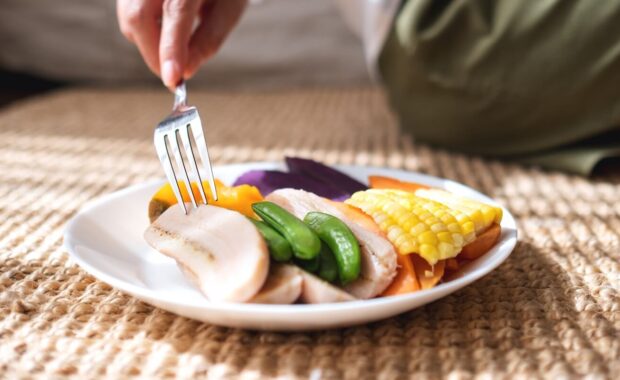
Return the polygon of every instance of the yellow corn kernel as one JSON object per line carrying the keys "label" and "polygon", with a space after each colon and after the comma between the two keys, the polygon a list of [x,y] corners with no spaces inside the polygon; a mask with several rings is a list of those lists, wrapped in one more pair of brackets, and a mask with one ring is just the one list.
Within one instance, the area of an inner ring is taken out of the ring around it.
{"label": "yellow corn kernel", "polygon": [[439,189],[420,189],[415,192],[417,196],[438,202],[443,204],[459,214],[453,213],[454,216],[463,220],[463,215],[467,216],[474,224],[475,234],[481,233],[494,223],[500,223],[503,215],[502,208],[487,204],[455,194]]}
{"label": "yellow corn kernel", "polygon": [[438,244],[438,240],[436,234],[431,231],[426,231],[417,237],[420,244],[436,245]]}
{"label": "yellow corn kernel", "polygon": [[[396,223],[394,216],[385,211],[386,208],[392,210],[394,214],[398,211],[393,207],[387,207],[390,205],[383,201],[369,198],[364,192],[358,192],[350,199],[345,202],[357,207],[373,218],[381,230],[385,232],[388,238],[397,248],[401,254],[408,254],[420,251],[416,240],[411,234]],[[416,224],[421,223],[413,217],[409,222]]]}
{"label": "yellow corn kernel", "polygon": [[[403,204],[409,204],[408,208],[417,207],[421,207],[432,213],[440,219],[447,226],[449,231],[454,232],[453,237],[456,246],[463,246],[470,243],[475,240],[476,236],[475,229],[475,225],[469,216],[457,210],[453,210],[447,206],[433,200],[419,197],[411,193],[398,190],[382,190],[394,199],[397,198]],[[423,231],[416,231],[417,234]]]}
{"label": "yellow corn kernel", "polygon": [[397,248],[401,254],[417,253],[432,265],[443,259],[455,257],[461,250],[465,242],[465,238],[458,220],[450,214],[451,210],[447,207],[431,200],[418,197],[411,193],[395,190],[371,189],[355,193],[346,203],[358,207],[372,217],[386,234],[388,238]]}

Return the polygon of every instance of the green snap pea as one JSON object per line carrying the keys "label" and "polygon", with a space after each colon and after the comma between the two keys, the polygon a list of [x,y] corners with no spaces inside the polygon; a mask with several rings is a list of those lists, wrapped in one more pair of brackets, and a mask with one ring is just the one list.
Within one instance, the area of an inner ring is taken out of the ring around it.
{"label": "green snap pea", "polygon": [[304,221],[332,251],[336,261],[338,269],[338,276],[342,284],[346,284],[358,278],[361,270],[361,256],[359,244],[352,232],[341,220],[333,216],[319,212],[310,212],[305,216]]}
{"label": "green snap pea", "polygon": [[320,277],[326,281],[332,283],[336,281],[338,277],[338,268],[336,260],[333,254],[327,244],[323,243],[319,256],[320,260],[320,265],[318,273],[319,277]]}
{"label": "green snap pea", "polygon": [[252,207],[256,214],[260,216],[266,223],[280,233],[291,245],[294,256],[300,259],[307,260],[313,259],[318,256],[321,248],[321,242],[316,233],[299,219],[275,203],[265,201],[252,204]]}
{"label": "green snap pea", "polygon": [[297,265],[306,271],[311,273],[315,273],[319,270],[321,262],[320,261],[320,255],[310,260],[296,259],[294,261],[296,265]]}
{"label": "green snap pea", "polygon": [[333,254],[327,244],[322,242],[321,246],[321,250],[318,256],[310,260],[295,259],[294,261],[296,265],[309,272],[316,274],[321,278],[328,282],[332,283],[336,281],[338,277],[338,273],[337,264]]}
{"label": "green snap pea", "polygon": [[292,249],[290,243],[274,229],[265,223],[251,218],[248,218],[256,227],[267,243],[271,257],[276,261],[281,262],[285,262],[290,260],[292,256]]}

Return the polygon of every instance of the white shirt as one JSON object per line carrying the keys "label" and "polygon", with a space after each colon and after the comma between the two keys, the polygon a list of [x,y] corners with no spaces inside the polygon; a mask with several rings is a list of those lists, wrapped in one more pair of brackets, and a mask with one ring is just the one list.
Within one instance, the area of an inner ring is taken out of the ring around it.
{"label": "white shirt", "polygon": [[387,37],[400,4],[400,0],[335,0],[342,13],[344,20],[351,29],[361,40],[363,44],[366,63],[371,76],[375,79],[377,78],[377,60],[383,45]]}

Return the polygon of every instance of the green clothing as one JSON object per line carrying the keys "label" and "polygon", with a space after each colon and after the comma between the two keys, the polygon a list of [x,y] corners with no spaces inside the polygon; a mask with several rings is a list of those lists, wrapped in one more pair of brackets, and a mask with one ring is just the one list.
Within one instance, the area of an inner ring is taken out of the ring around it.
{"label": "green clothing", "polygon": [[[620,127],[620,0],[593,1],[588,0],[410,0],[403,3],[379,59],[379,68],[392,105],[399,116],[402,127],[411,132],[417,140],[470,153],[504,157],[585,174],[589,172],[599,159],[613,155],[620,155],[620,135],[612,132]],[[605,133],[612,137],[593,142],[590,138]]]}

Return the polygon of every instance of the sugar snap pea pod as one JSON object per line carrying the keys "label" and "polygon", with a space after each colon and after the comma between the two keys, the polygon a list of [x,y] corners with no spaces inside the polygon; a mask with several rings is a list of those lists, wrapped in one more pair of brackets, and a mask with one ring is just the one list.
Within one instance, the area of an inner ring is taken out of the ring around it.
{"label": "sugar snap pea pod", "polygon": [[297,259],[297,258],[294,260],[295,264],[302,268],[303,269],[311,273],[317,273],[319,270],[321,262],[320,261],[320,254],[314,258],[309,260]]}
{"label": "sugar snap pea pod", "polygon": [[253,211],[257,214],[270,226],[280,233],[290,244],[292,248],[294,256],[300,259],[309,260],[318,256],[321,248],[321,242],[316,233],[299,219],[275,203],[263,201],[252,204]]}
{"label": "sugar snap pea pod", "polygon": [[292,257],[292,249],[290,243],[274,229],[265,223],[251,218],[248,218],[256,227],[267,243],[271,257],[276,261],[283,262],[289,261]]}
{"label": "sugar snap pea pod", "polygon": [[338,276],[342,284],[346,284],[358,278],[361,270],[361,257],[359,243],[347,225],[339,219],[333,216],[319,212],[310,212],[305,216],[304,221],[319,237],[323,241],[327,244],[333,253],[338,267]]}
{"label": "sugar snap pea pod", "polygon": [[320,267],[318,273],[319,277],[320,277],[326,281],[332,283],[336,281],[338,277],[338,268],[336,260],[333,254],[329,248],[326,243],[322,243],[321,251],[319,255],[320,261]]}

